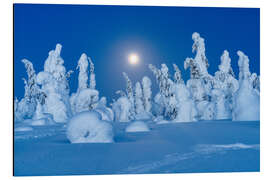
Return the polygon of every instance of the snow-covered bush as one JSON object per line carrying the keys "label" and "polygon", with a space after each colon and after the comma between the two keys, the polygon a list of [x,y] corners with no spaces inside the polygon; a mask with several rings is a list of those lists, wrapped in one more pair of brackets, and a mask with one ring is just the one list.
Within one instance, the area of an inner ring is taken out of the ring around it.
{"label": "snow-covered bush", "polygon": [[67,136],[68,140],[72,143],[110,143],[114,142],[113,137],[114,139],[114,134],[112,125],[108,122],[106,121],[102,121],[101,118],[100,114],[94,111],[86,111],[77,114],[70,119],[68,124],[67,127]]}
{"label": "snow-covered bush", "polygon": [[126,128],[125,131],[128,132],[145,132],[150,131],[148,126],[145,122],[141,121],[133,121],[135,122],[131,122]]}
{"label": "snow-covered bush", "polygon": [[260,120],[260,98],[258,94],[253,87],[253,85],[250,79],[251,74],[249,68],[249,58],[243,52],[239,51],[237,53],[239,57],[238,65],[239,67],[239,88],[235,94],[234,98],[233,99],[233,120],[238,121],[259,120]]}

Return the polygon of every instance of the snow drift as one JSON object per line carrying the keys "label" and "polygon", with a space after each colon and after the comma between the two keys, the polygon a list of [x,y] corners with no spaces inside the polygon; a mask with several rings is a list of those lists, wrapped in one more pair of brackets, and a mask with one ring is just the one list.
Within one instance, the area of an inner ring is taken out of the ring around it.
{"label": "snow drift", "polygon": [[145,122],[141,121],[135,121],[133,122],[126,127],[125,131],[128,132],[145,132],[149,131],[149,127],[148,126]]}
{"label": "snow drift", "polygon": [[101,115],[98,113],[94,111],[87,111],[79,113],[70,119],[67,127],[67,131],[66,133],[68,140],[72,143],[110,143],[114,142],[113,137],[114,137],[113,128],[111,124],[109,122],[101,120]]}

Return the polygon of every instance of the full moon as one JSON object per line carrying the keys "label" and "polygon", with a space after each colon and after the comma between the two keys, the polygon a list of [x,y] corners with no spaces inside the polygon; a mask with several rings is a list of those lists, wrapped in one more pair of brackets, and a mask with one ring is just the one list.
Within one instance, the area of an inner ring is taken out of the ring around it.
{"label": "full moon", "polygon": [[139,59],[138,55],[133,53],[134,54],[130,54],[128,58],[130,64],[134,65],[138,64],[139,60]]}

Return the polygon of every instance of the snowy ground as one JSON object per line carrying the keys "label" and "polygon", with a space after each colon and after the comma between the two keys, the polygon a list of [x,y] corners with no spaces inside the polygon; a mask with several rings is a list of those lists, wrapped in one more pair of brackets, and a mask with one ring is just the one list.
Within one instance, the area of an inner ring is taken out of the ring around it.
{"label": "snowy ground", "polygon": [[66,137],[64,126],[34,127],[34,131],[15,132],[14,143],[14,172],[15,176],[45,175],[70,175],[93,174],[127,174],[150,173],[183,173],[206,172],[223,172],[260,171],[260,122],[255,122],[209,121],[207,122],[181,123],[159,124],[150,124],[151,131],[147,132],[143,132],[125,133],[126,123],[119,123],[113,124],[116,130],[115,135],[115,143],[109,144],[96,143],[88,144],[70,144]]}

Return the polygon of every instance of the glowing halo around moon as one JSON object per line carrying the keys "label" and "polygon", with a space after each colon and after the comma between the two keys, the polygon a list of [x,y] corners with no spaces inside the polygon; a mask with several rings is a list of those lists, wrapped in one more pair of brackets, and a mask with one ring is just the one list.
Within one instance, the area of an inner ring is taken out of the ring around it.
{"label": "glowing halo around moon", "polygon": [[139,56],[137,54],[133,53],[128,56],[128,60],[131,65],[135,65],[139,63]]}

